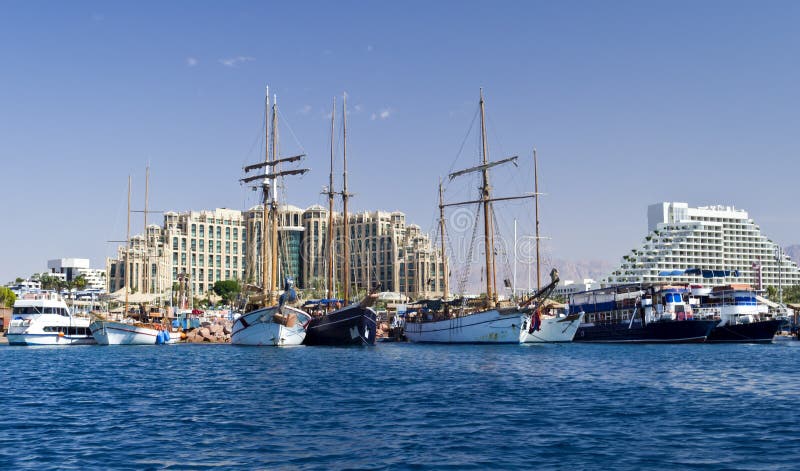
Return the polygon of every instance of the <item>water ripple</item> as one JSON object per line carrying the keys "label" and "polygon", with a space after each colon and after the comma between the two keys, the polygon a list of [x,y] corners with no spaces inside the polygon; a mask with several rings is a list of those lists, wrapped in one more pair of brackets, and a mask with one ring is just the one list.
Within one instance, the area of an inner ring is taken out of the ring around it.
{"label": "water ripple", "polygon": [[795,469],[800,449],[800,385],[793,368],[800,358],[800,349],[779,345],[753,346],[665,345],[659,346],[575,345],[460,347],[387,344],[367,349],[305,348],[238,348],[229,346],[185,345],[157,347],[0,348],[3,369],[0,387],[5,406],[0,436],[0,468],[5,469],[397,469],[662,469],[667,467],[702,469]]}

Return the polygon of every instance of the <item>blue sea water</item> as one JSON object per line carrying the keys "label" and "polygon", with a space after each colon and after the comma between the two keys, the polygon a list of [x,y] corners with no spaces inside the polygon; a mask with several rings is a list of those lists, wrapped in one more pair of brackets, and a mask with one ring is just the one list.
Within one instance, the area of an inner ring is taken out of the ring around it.
{"label": "blue sea water", "polygon": [[407,344],[381,344],[373,348],[249,348],[224,345],[174,345],[154,347],[0,347],[2,414],[0,421],[0,469],[380,469],[384,468],[439,469],[796,469],[800,468],[800,384],[797,373],[800,342],[782,342],[770,345],[652,345],[430,346]]}

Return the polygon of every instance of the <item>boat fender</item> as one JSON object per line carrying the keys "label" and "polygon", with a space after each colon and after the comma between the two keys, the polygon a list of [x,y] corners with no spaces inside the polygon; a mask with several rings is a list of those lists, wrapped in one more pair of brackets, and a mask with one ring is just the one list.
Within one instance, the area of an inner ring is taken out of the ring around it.
{"label": "boat fender", "polygon": [[162,331],[158,331],[158,333],[156,337],[156,343],[157,345],[165,343],[163,341],[163,333]]}
{"label": "boat fender", "polygon": [[164,336],[164,339],[165,343],[169,342],[170,340],[170,335],[168,331],[164,330],[163,332]]}

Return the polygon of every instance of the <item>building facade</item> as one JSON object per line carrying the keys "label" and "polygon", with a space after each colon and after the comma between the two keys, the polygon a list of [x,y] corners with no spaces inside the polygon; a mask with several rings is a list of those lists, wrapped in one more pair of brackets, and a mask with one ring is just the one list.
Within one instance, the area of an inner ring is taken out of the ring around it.
{"label": "building facade", "polygon": [[106,271],[103,269],[94,269],[90,268],[90,260],[82,258],[63,258],[59,259],[48,260],[47,265],[49,275],[59,277],[65,281],[70,282],[81,276],[86,280],[86,288],[101,290],[106,290]]}
{"label": "building facade", "polygon": [[[193,296],[202,296],[212,289],[216,281],[236,279],[257,285],[261,285],[262,273],[261,242],[263,210],[260,204],[245,211],[218,209],[213,211],[165,212],[163,227],[149,225],[147,245],[142,235],[131,238],[129,265],[131,274],[130,286],[137,292],[166,293],[183,273],[187,274]],[[349,214],[350,246],[350,293],[364,293],[380,282],[381,291],[399,291],[414,297],[440,296],[443,290],[444,276],[439,250],[433,248],[429,237],[414,225],[406,226],[404,213],[375,211]],[[299,288],[324,290],[327,264],[328,211],[319,205],[304,209],[284,204],[279,211],[278,241],[279,245],[279,280],[291,275]],[[334,213],[334,290],[342,294],[344,233],[341,214]],[[106,261],[111,292],[125,287],[126,249],[122,246],[118,248],[117,257]]]}
{"label": "building facade", "polygon": [[606,284],[618,284],[648,282],[698,283],[709,286],[737,283],[746,283],[763,290],[768,286],[786,286],[800,284],[800,268],[783,253],[779,246],[765,236],[745,211],[729,206],[711,206],[692,208],[686,203],[665,202],[648,206],[648,234],[642,244],[623,257],[620,266],[605,280]]}

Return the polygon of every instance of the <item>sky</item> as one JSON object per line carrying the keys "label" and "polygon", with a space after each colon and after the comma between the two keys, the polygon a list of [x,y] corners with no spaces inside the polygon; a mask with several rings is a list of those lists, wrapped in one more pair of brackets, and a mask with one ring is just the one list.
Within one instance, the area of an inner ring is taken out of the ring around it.
{"label": "sky", "polygon": [[[364,2],[202,2],[51,2],[3,0],[0,4],[0,195],[5,216],[0,223],[0,282],[46,270],[46,260],[65,257],[91,258],[92,267],[101,268],[125,234],[127,177],[133,176],[133,209],[143,209],[145,166],[151,166],[149,205],[154,210],[246,209],[256,203],[256,195],[238,183],[243,165],[262,159],[265,87],[276,94],[281,115],[281,154],[305,151],[310,174],[287,182],[288,202],[302,207],[324,202],[320,193],[328,178],[331,100],[348,96],[348,168],[353,210],[399,210],[426,231],[434,231],[438,179],[454,169],[474,166],[480,154],[474,120],[481,86],[486,99],[490,160],[519,155],[519,166],[492,173],[497,196],[532,190],[532,148],[538,152],[541,224],[546,252],[557,259],[617,261],[647,235],[646,205],[662,201],[684,201],[693,206],[723,204],[746,209],[766,235],[785,246],[799,241],[796,197],[800,144],[800,4],[796,2],[678,1]],[[496,209],[503,229],[516,217],[521,235],[532,231],[530,204]],[[450,183],[447,198],[467,194]],[[135,215],[133,233],[141,232],[141,215]]]}

